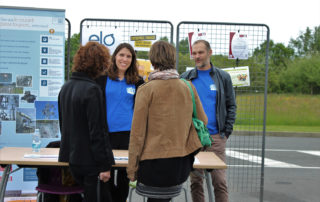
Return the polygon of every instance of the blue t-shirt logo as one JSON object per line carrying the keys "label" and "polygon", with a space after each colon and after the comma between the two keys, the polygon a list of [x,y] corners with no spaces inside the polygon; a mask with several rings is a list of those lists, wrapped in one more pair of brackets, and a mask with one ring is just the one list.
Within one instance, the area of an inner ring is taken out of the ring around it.
{"label": "blue t-shirt logo", "polygon": [[211,92],[212,91],[216,91],[216,85],[215,84],[211,84],[210,87]]}
{"label": "blue t-shirt logo", "polygon": [[127,89],[127,93],[133,95],[135,94],[135,89],[131,87],[128,87]]}

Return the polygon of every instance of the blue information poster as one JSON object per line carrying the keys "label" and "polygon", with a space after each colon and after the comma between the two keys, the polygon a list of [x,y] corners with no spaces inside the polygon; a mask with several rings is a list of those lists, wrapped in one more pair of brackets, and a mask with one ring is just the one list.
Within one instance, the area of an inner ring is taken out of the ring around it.
{"label": "blue information poster", "polygon": [[[64,82],[64,74],[65,14],[64,10],[9,7],[0,7],[0,148],[7,146],[14,147],[31,147],[32,141],[32,135],[37,127],[39,129],[42,139],[41,147],[45,147],[49,142],[60,139],[58,116],[57,99],[58,94]],[[35,169],[25,168],[17,172],[13,173],[9,179],[7,190],[34,193],[37,180],[35,173]]]}

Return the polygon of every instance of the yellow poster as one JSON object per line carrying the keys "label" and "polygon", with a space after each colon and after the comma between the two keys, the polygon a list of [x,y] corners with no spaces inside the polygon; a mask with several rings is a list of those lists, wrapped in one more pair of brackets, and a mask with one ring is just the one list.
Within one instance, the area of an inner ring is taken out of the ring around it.
{"label": "yellow poster", "polygon": [[136,41],[134,42],[135,46],[134,47],[146,48],[150,48],[152,44],[152,41]]}
{"label": "yellow poster", "polygon": [[138,63],[138,67],[139,75],[143,77],[143,78],[146,82],[148,81],[148,77],[150,73],[154,70],[151,64],[150,60],[138,59],[137,58]]}
{"label": "yellow poster", "polygon": [[158,38],[156,33],[151,32],[147,30],[136,30],[130,34],[129,43],[133,46],[136,51],[149,51],[152,45],[157,39]]}

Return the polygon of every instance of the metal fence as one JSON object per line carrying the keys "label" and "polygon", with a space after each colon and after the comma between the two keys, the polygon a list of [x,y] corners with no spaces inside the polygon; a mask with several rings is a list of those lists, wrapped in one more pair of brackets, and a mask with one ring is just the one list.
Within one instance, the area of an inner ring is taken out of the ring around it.
{"label": "metal fence", "polygon": [[122,38],[123,42],[129,42],[130,38],[130,36],[134,31],[143,29],[144,31],[148,31],[153,33],[157,33],[157,34],[160,38],[161,39],[165,39],[169,41],[171,43],[173,43],[173,26],[171,22],[167,21],[162,21],[140,20],[130,20],[122,19],[124,20],[114,19],[102,19],[86,18],[81,21],[80,26],[80,40],[82,37],[82,30],[84,26],[90,27],[95,28],[93,27],[98,27],[121,28],[122,32]]}
{"label": "metal fence", "polygon": [[[188,43],[188,33],[193,32],[206,32],[206,40],[210,43],[213,53],[211,59],[213,65],[222,68],[226,68],[242,66],[249,66],[250,74],[250,86],[246,87],[235,87],[237,106],[237,116],[234,131],[227,143],[226,151],[228,168],[227,172],[229,192],[256,192],[260,194],[261,202],[263,198],[264,160],[265,135],[266,97],[268,62],[269,27],[263,24],[222,23],[210,22],[182,22],[177,25],[176,39],[177,61],[177,68],[180,73],[184,72],[187,67],[193,67],[194,63],[190,58]],[[235,32],[246,34],[247,38],[248,56],[248,60],[228,59],[230,43],[230,32]]]}

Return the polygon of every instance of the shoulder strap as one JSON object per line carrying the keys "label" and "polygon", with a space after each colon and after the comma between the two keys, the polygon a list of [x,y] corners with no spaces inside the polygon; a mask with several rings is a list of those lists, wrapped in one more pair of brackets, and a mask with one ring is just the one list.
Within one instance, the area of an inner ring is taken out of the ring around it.
{"label": "shoulder strap", "polygon": [[197,118],[197,114],[195,100],[193,91],[191,86],[189,82],[182,78],[180,79],[185,82],[188,86],[189,87],[192,98],[193,104],[193,117],[196,118]]}

